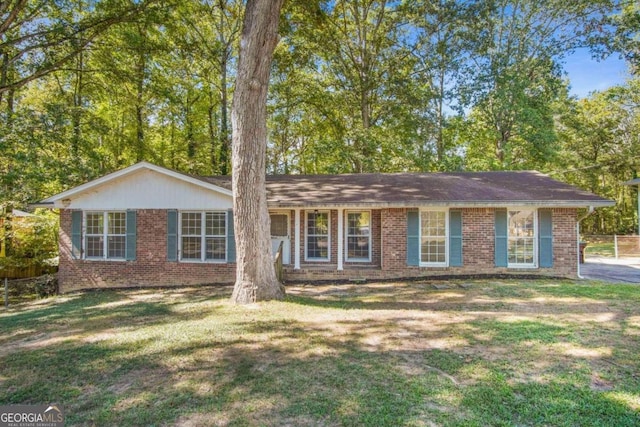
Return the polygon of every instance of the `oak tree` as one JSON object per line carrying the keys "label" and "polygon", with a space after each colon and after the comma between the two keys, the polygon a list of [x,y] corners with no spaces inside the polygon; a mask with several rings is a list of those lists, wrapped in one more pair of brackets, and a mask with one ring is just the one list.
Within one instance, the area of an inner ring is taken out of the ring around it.
{"label": "oak tree", "polygon": [[236,281],[231,301],[241,304],[274,299],[283,299],[285,289],[279,282],[275,273],[270,237],[270,224],[267,206],[266,177],[267,118],[266,113],[266,102],[272,57],[278,40],[278,23],[283,0],[249,0],[246,5],[245,14],[240,42],[240,50],[231,118],[232,126],[232,175],[234,222],[236,246]]}

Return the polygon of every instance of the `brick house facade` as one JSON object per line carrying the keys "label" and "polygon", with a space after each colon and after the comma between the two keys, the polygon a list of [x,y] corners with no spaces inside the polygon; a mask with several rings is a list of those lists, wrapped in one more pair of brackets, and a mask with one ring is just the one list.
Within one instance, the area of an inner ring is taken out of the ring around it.
{"label": "brick house facade", "polygon": [[[611,205],[608,201],[536,173],[497,175],[486,173],[445,175],[415,174],[278,177],[268,180],[270,211],[280,220],[274,239],[286,240],[288,255],[284,281],[419,278],[444,276],[527,275],[574,277],[578,275],[578,221],[584,208]],[[235,247],[230,187],[225,177],[191,177],[146,163],[139,164],[44,200],[41,204],[60,209],[60,256],[59,279],[61,293],[89,288],[124,287],[178,286],[211,283],[233,283],[235,275]],[[466,179],[479,186],[458,194]],[[433,188],[445,189],[439,195]]]}
{"label": "brick house facade", "polygon": [[60,256],[58,279],[62,293],[78,289],[140,286],[142,287],[191,285],[209,283],[233,283],[235,276],[235,263],[209,263],[168,261],[166,256],[167,250],[167,210],[153,209],[137,210],[137,244],[135,260],[98,260],[76,259],[72,255],[71,228],[72,216],[70,210],[62,210],[60,216],[60,236],[59,240]]}

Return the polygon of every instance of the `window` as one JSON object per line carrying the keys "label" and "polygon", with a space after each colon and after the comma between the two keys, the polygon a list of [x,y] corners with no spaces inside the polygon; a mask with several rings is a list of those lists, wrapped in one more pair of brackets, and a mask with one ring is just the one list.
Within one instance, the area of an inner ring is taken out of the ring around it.
{"label": "window", "polygon": [[208,212],[205,214],[206,228],[205,232],[206,248],[205,259],[208,260],[226,261],[226,212]]}
{"label": "window", "polygon": [[353,261],[363,260],[370,261],[371,235],[371,213],[366,211],[364,212],[347,212],[347,229],[346,233],[347,243],[347,261]]}
{"label": "window", "polygon": [[202,214],[193,212],[183,212],[181,216],[181,256],[183,260],[201,260],[202,256]]}
{"label": "window", "polygon": [[180,229],[181,235],[180,239],[181,247],[181,259],[191,261],[226,261],[226,212],[182,212]]}
{"label": "window", "polygon": [[447,211],[430,210],[432,211],[422,211],[420,215],[420,261],[422,265],[439,266],[447,266]]}
{"label": "window", "polygon": [[288,228],[289,226],[289,218],[287,214],[270,213],[270,235],[273,236],[282,237],[289,236]]}
{"label": "window", "polygon": [[320,212],[315,211],[311,212],[307,212],[306,255],[306,259],[328,261],[330,258],[330,254],[329,250],[330,246],[330,219],[329,212]]}
{"label": "window", "polygon": [[86,258],[95,259],[125,259],[126,253],[126,212],[87,212],[85,219],[86,232],[85,235],[85,248]]}
{"label": "window", "polygon": [[518,266],[529,267],[535,266],[535,239],[536,230],[535,221],[535,210],[508,210],[508,265],[518,267]]}

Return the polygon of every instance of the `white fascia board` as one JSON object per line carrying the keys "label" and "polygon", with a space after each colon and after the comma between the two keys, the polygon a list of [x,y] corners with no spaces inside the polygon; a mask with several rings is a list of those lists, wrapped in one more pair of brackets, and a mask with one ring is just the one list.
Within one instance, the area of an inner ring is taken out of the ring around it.
{"label": "white fascia board", "polygon": [[87,183],[80,185],[58,194],[43,200],[33,206],[46,206],[83,193],[87,191],[105,184],[109,182],[129,175],[141,170],[146,169],[180,180],[214,191],[227,196],[232,196],[232,192],[226,189],[189,176],[143,161],[126,168],[101,177]]}

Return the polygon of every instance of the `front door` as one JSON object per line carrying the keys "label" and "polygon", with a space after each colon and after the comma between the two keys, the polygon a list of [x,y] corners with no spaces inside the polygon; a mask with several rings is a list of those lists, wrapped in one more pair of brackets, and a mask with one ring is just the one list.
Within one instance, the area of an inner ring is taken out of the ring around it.
{"label": "front door", "polygon": [[290,259],[291,247],[289,231],[289,215],[285,213],[270,213],[271,227],[271,238],[273,254],[275,256],[281,242],[283,246],[283,264],[290,264]]}

